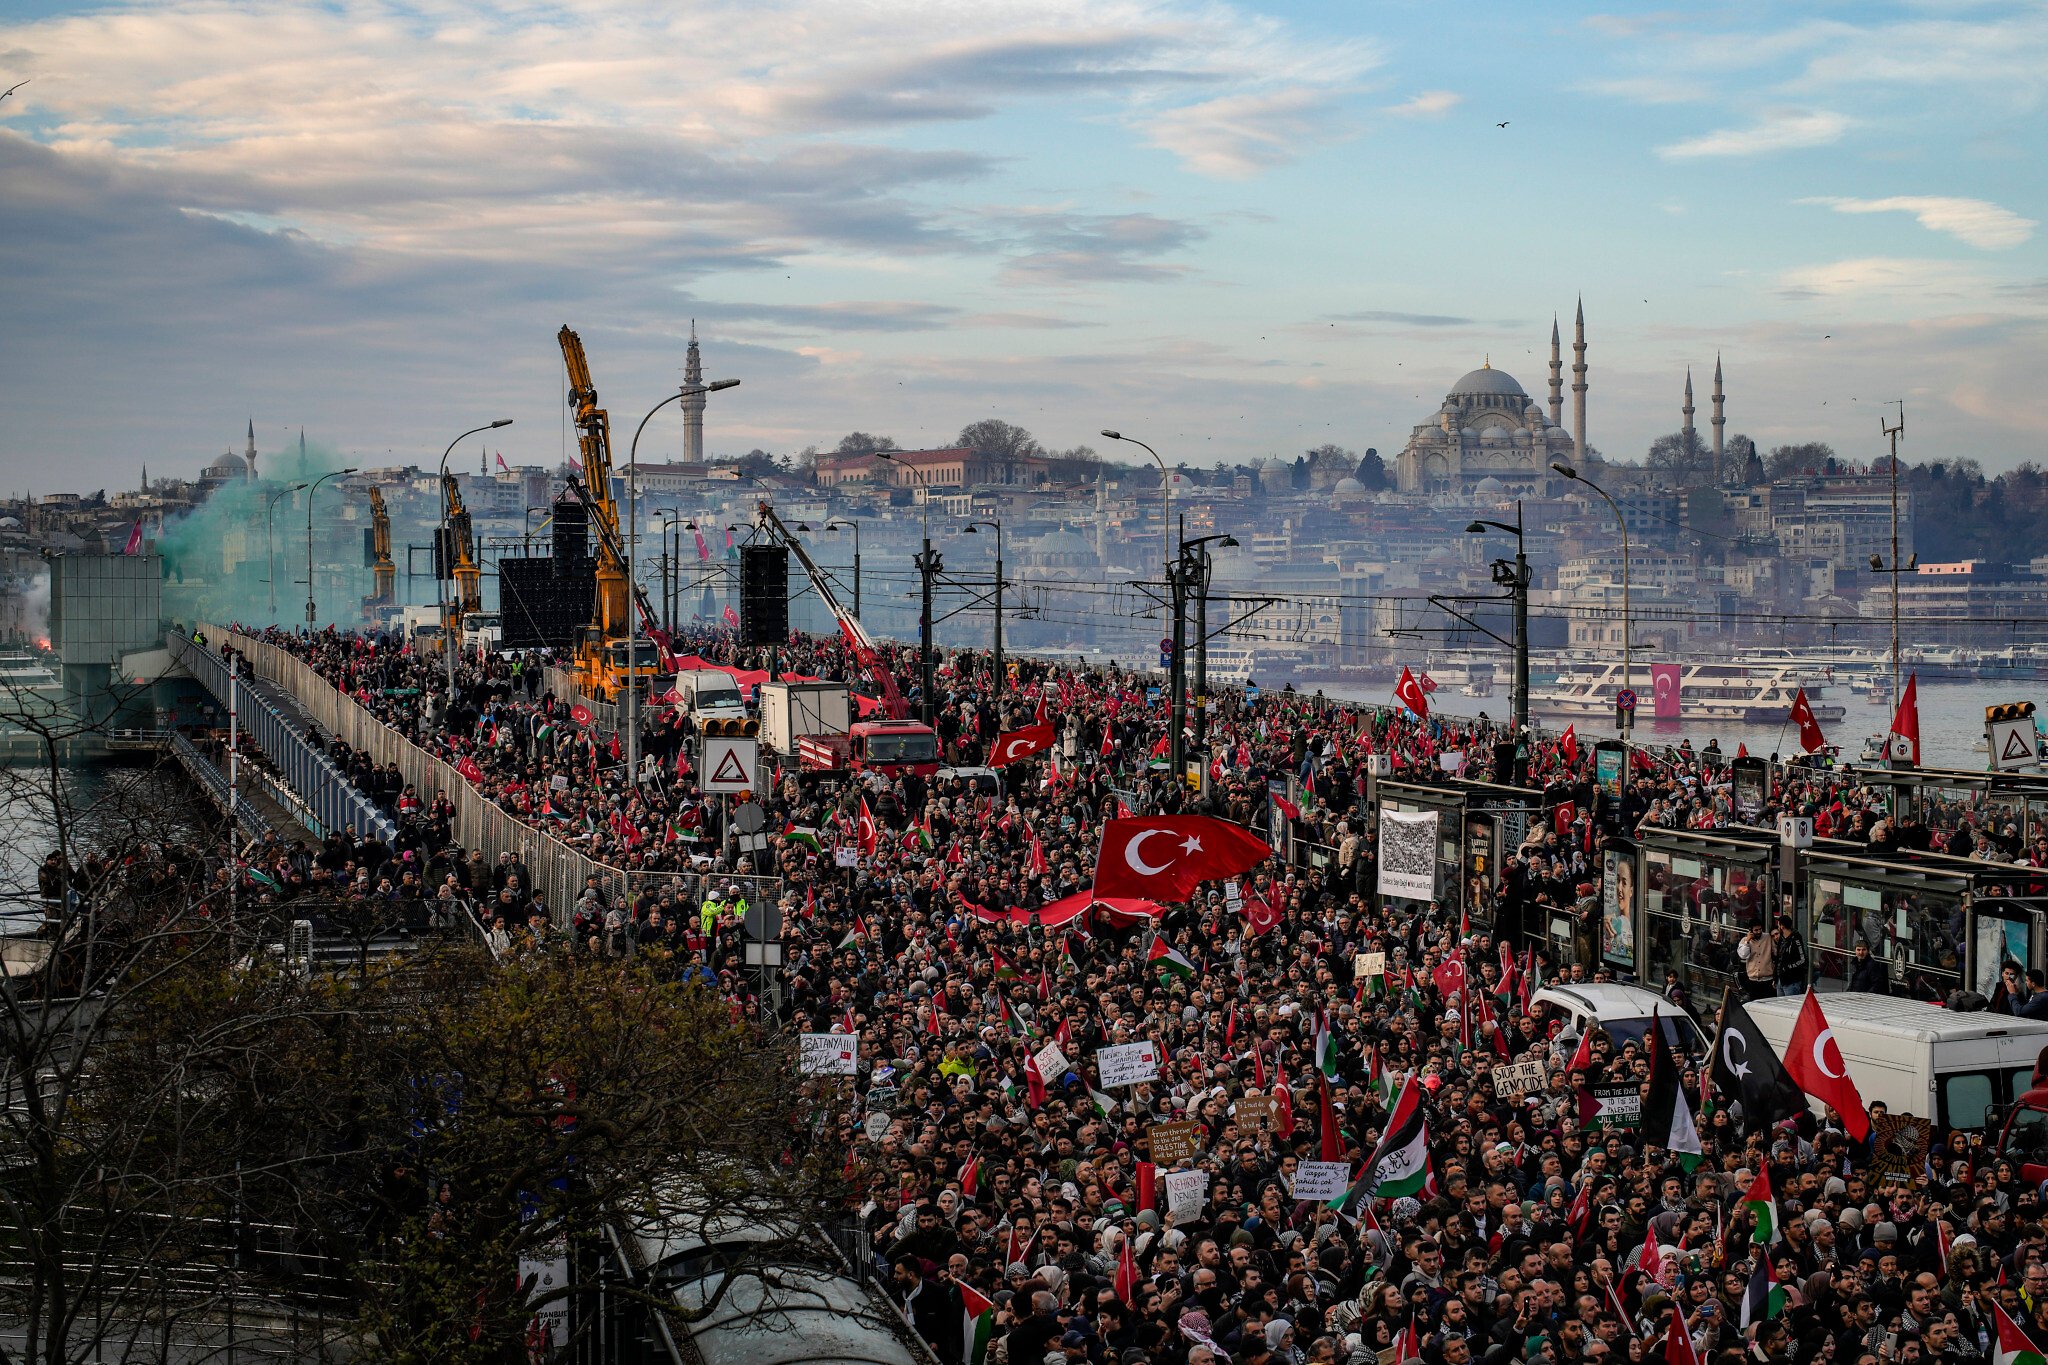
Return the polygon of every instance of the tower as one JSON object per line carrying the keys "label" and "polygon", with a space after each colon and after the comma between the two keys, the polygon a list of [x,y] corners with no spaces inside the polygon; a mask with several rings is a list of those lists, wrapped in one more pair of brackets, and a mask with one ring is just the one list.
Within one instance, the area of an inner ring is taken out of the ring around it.
{"label": "tower", "polygon": [[1586,440],[1586,381],[1587,367],[1585,358],[1587,349],[1582,296],[1578,302],[1575,326],[1573,377],[1572,390],[1573,394],[1575,459],[1582,462],[1589,458]]}
{"label": "tower", "polygon": [[254,440],[253,427],[253,416],[248,423],[246,448],[245,452],[246,472],[246,478],[250,481],[255,481],[257,477],[257,452]]}
{"label": "tower", "polygon": [[1697,441],[1694,423],[1695,406],[1691,374],[1689,365],[1686,372],[1682,410],[1683,420],[1681,437],[1683,451],[1688,460],[1697,448]]}
{"label": "tower", "polygon": [[1549,367],[1549,396],[1548,401],[1551,426],[1562,426],[1562,375],[1561,340],[1557,318],[1554,314]]}
{"label": "tower", "polygon": [[1715,486],[1720,486],[1725,482],[1724,459],[1724,392],[1721,356],[1717,353],[1711,402],[1712,450],[1712,464]]}
{"label": "tower", "polygon": [[701,388],[703,382],[700,351],[693,318],[686,357],[684,381],[686,393],[681,402],[685,426],[685,440],[683,458],[686,463],[699,464],[703,463],[703,418],[706,406],[706,395],[701,392],[690,393],[686,390]]}

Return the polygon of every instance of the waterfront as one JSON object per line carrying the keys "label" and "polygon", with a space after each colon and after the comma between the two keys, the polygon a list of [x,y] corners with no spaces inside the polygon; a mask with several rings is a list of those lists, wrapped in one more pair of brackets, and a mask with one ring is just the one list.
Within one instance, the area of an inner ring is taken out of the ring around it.
{"label": "waterfront", "polygon": [[[81,765],[62,770],[63,816],[72,826],[68,833],[75,861],[98,847],[174,837],[191,838],[203,822],[213,819],[180,769],[167,762],[159,766]],[[0,766],[0,934],[31,932],[42,922],[42,909],[37,877],[40,862],[58,842],[58,821],[45,768]]]}

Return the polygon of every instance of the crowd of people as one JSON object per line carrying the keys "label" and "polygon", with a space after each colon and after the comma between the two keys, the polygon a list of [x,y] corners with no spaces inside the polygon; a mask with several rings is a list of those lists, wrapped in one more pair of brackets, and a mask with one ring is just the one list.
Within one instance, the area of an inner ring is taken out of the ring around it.
{"label": "crowd of people", "polygon": [[[1901,1171],[1833,1114],[1753,1124],[1687,1058],[1682,1083],[1704,1147],[1700,1161],[1582,1119],[1582,1091],[1646,1081],[1651,1059],[1636,1040],[1579,1036],[1530,990],[1541,981],[1605,979],[1597,957],[1538,945],[1515,930],[1553,905],[1582,922],[1595,915],[1602,841],[1647,825],[1707,829],[1737,822],[1728,755],[1681,745],[1644,762],[1619,806],[1593,787],[1590,749],[1565,736],[1523,736],[1516,773],[1551,813],[1459,907],[1377,895],[1378,850],[1363,798],[1373,757],[1401,775],[1493,776],[1504,727],[1278,691],[1221,690],[1205,721],[1209,779],[1198,793],[1163,772],[1166,713],[1141,674],[1025,659],[996,679],[986,654],[949,652],[930,708],[948,766],[983,763],[997,734],[1040,722],[1055,726],[1054,749],[1003,769],[999,791],[960,777],[785,782],[762,794],[771,851],[736,855],[690,780],[690,717],[674,707],[648,707],[640,779],[531,658],[465,659],[450,697],[440,661],[388,636],[264,633],[536,829],[620,869],[701,869],[713,894],[692,905],[650,887],[621,904],[540,905],[515,858],[494,867],[452,845],[445,792],[418,792],[354,754],[343,765],[400,819],[400,846],[326,871],[333,878],[510,906],[485,918],[592,953],[644,954],[758,1009],[724,875],[776,876],[785,925],[784,1010],[794,1030],[858,1036],[858,1074],[806,1081],[818,1121],[793,1130],[843,1157],[859,1186],[864,1247],[910,1322],[945,1364],[1179,1365],[1423,1360],[1428,1365],[1669,1361],[1743,1365],[1828,1358],[1846,1365],[2004,1365],[1994,1305],[2048,1348],[2048,1232],[2037,1190],[1968,1141]],[[1081,916],[1048,928],[1038,910],[1091,887],[1104,822],[1126,812],[1207,814],[1270,832],[1276,804],[1298,850],[1145,916]],[[1810,814],[1826,835],[1877,844],[1971,840],[1973,856],[2048,862],[1961,814],[1949,830],[1890,819],[1881,794],[1828,767],[1774,763],[1764,811]],[[1296,1198],[1298,1164],[1328,1153],[1362,1171],[1411,1076],[1426,1124],[1429,1184],[1394,1200]],[[798,636],[772,660],[780,668],[862,682],[841,641]],[[1095,1060],[1105,1046],[1152,1043],[1157,1079],[1106,1088]],[[755,670],[772,661],[710,631],[688,644],[720,666]],[[1742,1197],[1763,1171],[1778,1201],[1767,1237]],[[833,849],[858,845],[863,806],[879,827],[871,848],[846,866]],[[1782,1301],[1746,1307],[1761,1258]],[[1168,1199],[1172,1171],[1202,1172],[1198,1199]],[[883,665],[913,679],[909,656],[890,648]]]}

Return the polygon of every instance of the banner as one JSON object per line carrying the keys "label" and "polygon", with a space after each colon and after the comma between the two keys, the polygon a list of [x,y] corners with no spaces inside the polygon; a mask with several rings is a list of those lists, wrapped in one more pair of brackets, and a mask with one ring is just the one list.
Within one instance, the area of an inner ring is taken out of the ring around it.
{"label": "banner", "polygon": [[1159,1067],[1153,1043],[1147,1042],[1108,1046],[1099,1049],[1096,1057],[1101,1086],[1106,1089],[1117,1086],[1138,1084],[1159,1079]]}
{"label": "banner", "polygon": [[857,1035],[838,1033],[804,1033],[800,1037],[799,1073],[803,1075],[841,1075],[852,1076],[857,1074]]}
{"label": "banner", "polygon": [[1653,718],[1660,720],[1675,720],[1681,718],[1681,687],[1680,683],[1681,667],[1676,664],[1651,664],[1651,675],[1654,705]]}
{"label": "banner", "polygon": [[1435,898],[1439,813],[1433,812],[1412,814],[1383,809],[1380,815],[1379,860],[1377,889],[1380,895],[1425,900]]}

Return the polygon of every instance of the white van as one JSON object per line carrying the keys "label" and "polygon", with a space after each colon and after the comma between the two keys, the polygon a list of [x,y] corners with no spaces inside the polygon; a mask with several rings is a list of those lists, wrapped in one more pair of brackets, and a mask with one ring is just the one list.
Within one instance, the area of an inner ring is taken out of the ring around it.
{"label": "white van", "polygon": [[1662,1022],[1662,1035],[1679,1055],[1696,1058],[1705,1054],[1705,1039],[1695,1020],[1684,1009],[1651,990],[1627,984],[1587,983],[1540,987],[1531,997],[1531,1004],[1543,1003],[1569,1016],[1571,1031],[1583,1037],[1587,1027],[1596,1022],[1617,1048],[1629,1042],[1642,1043],[1654,1015]]}
{"label": "white van", "polygon": [[[1865,1103],[1882,1101],[1891,1113],[1930,1118],[1937,1129],[1985,1130],[1995,1116],[2030,1088],[2036,1060],[2048,1043],[2048,1022],[1986,1011],[1956,1012],[1926,1002],[1866,993],[1830,992],[1818,997],[1844,1064]],[[1751,1002],[1745,1006],[1760,1030],[1782,1057],[1804,998],[1790,995]]]}
{"label": "white van", "polygon": [[717,670],[686,670],[675,673],[672,679],[675,698],[697,722],[718,719],[747,719],[747,712],[739,686],[731,675]]}

